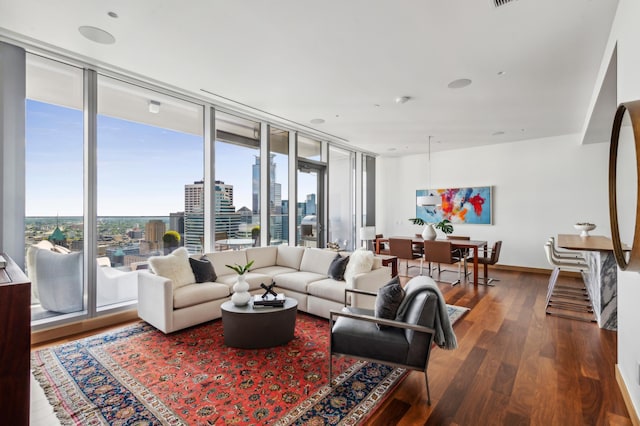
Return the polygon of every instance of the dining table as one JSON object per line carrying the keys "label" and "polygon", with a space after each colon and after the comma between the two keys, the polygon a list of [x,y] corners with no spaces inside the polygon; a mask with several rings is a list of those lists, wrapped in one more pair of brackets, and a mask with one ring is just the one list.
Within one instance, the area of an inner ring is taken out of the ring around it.
{"label": "dining table", "polygon": [[[451,242],[451,247],[454,249],[470,249],[473,253],[473,285],[478,286],[478,279],[479,251],[482,250],[486,253],[488,242],[483,240],[446,239],[441,240]],[[390,238],[400,238],[411,239],[413,244],[418,245],[424,245],[424,239],[420,236],[416,235],[412,237],[402,236]],[[382,244],[389,242],[389,238],[377,238],[375,241],[375,246],[376,254],[380,254],[380,248]],[[487,277],[488,269],[487,264],[484,264],[484,273]]]}

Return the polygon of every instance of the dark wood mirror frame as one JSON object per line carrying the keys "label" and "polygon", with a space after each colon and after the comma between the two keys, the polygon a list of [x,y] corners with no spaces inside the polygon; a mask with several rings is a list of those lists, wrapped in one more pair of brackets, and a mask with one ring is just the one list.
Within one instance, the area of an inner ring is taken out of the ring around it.
{"label": "dark wood mirror frame", "polygon": [[640,100],[622,103],[618,107],[614,119],[612,131],[609,158],[609,211],[612,236],[615,257],[619,267],[625,271],[640,271],[640,218],[637,204],[636,207],[633,242],[628,260],[625,254],[625,249],[620,239],[618,218],[617,199],[617,159],[620,131],[625,111],[628,112],[631,120],[635,145],[635,150],[637,177],[637,199],[640,203]]}

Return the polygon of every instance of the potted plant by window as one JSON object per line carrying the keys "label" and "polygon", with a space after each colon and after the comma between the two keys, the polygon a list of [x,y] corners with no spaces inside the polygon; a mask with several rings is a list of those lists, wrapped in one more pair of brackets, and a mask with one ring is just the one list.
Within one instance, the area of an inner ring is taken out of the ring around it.
{"label": "potted plant by window", "polygon": [[180,235],[177,231],[173,230],[168,230],[170,231],[165,232],[162,238],[164,246],[164,253],[167,254],[171,252],[178,247],[181,239]]}
{"label": "potted plant by window", "polygon": [[251,294],[247,291],[249,290],[249,285],[246,281],[246,274],[254,262],[253,260],[243,266],[237,264],[233,265],[224,265],[235,271],[238,275],[237,282],[234,284],[233,289],[234,292],[230,300],[237,306],[242,306],[247,305],[251,298]]}
{"label": "potted plant by window", "polygon": [[424,226],[422,233],[422,238],[425,240],[435,240],[437,235],[433,223],[426,223],[423,219],[419,218],[410,218],[409,220],[414,224]]}

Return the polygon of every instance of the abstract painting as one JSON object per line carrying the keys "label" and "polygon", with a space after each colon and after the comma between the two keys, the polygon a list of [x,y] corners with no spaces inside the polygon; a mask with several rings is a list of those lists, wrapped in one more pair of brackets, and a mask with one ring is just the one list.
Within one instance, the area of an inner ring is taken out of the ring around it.
{"label": "abstract painting", "polygon": [[492,224],[492,186],[486,186],[484,187],[450,188],[430,190],[416,190],[416,198],[422,196],[428,195],[429,191],[437,195],[441,198],[441,204],[437,206],[426,206],[416,205],[416,217],[423,219],[426,223],[437,223],[444,219],[448,219],[455,224]]}

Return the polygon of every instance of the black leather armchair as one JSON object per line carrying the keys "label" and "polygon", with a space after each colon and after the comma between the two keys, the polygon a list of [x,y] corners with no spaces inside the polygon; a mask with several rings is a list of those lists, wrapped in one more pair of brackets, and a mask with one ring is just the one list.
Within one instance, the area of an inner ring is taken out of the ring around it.
{"label": "black leather armchair", "polygon": [[[346,307],[340,312],[331,310],[330,317],[331,339],[330,337],[329,381],[332,386],[332,355],[351,357],[424,372],[427,392],[428,404],[431,404],[427,370],[430,353],[434,340],[436,316],[438,311],[438,302],[436,293],[418,288],[420,281],[416,280],[416,286],[409,282],[405,288],[406,293],[405,298],[410,298],[402,318],[395,320],[376,318],[373,310],[350,307]],[[358,290],[345,290],[349,292],[367,294],[375,296],[377,294]],[[380,331],[378,324],[386,326]]]}

